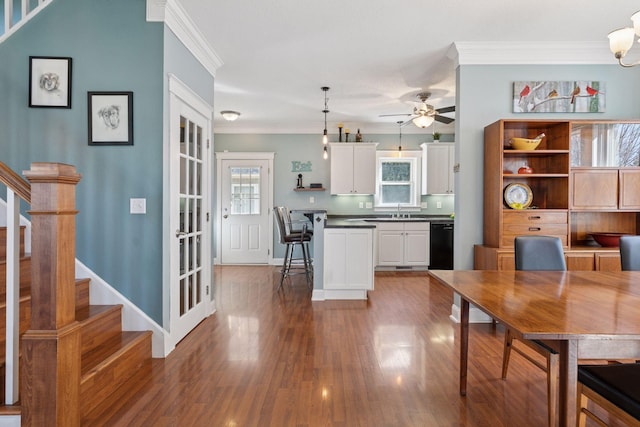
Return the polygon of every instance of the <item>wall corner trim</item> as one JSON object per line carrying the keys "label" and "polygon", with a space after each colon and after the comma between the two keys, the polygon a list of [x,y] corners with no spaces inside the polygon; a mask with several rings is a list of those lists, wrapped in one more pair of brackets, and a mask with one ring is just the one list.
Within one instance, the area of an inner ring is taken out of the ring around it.
{"label": "wall corner trim", "polygon": [[163,22],[176,36],[213,77],[215,77],[217,69],[223,65],[223,61],[207,41],[205,37],[180,3],[176,0],[147,0],[146,6],[146,19],[150,22]]}

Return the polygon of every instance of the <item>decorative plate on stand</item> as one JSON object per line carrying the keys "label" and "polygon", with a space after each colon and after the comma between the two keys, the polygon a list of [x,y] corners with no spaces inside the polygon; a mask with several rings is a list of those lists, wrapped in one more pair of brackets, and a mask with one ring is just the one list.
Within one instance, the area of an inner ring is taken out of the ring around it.
{"label": "decorative plate on stand", "polygon": [[507,205],[508,206],[513,209],[524,209],[530,206],[532,202],[533,198],[532,190],[527,184],[521,183],[511,183],[505,187],[503,195],[504,195],[504,200]]}

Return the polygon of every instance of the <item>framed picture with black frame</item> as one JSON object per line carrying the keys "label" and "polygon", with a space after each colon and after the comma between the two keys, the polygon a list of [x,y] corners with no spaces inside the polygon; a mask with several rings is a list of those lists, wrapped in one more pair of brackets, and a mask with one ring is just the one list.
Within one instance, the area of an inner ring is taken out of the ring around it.
{"label": "framed picture with black frame", "polygon": [[97,92],[88,92],[88,133],[89,145],[133,145],[133,92],[129,91],[117,92]]}
{"label": "framed picture with black frame", "polygon": [[59,57],[29,56],[29,107],[36,108],[71,108],[72,65],[72,58],[68,57]]}

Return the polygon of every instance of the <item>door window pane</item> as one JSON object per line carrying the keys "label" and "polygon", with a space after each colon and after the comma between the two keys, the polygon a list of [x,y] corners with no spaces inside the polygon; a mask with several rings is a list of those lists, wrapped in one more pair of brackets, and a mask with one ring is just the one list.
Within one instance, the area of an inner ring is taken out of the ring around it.
{"label": "door window pane", "polygon": [[231,215],[260,215],[260,167],[232,167],[231,170]]}

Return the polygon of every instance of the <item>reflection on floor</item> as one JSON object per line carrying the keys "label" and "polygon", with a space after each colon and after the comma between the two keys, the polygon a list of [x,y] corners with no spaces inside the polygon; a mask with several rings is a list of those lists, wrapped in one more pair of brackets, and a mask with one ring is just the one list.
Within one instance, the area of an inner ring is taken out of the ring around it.
{"label": "reflection on floor", "polygon": [[537,427],[546,425],[545,374],[518,356],[512,358],[508,381],[500,380],[502,328],[483,325],[471,325],[468,395],[463,398],[458,395],[458,326],[449,320],[453,296],[424,273],[378,273],[368,301],[340,301],[312,302],[303,277],[296,277],[277,293],[278,267],[223,266],[214,268],[217,312],[192,331],[165,360],[154,360],[153,377],[128,403],[101,416],[94,425],[217,426],[503,426]]}

